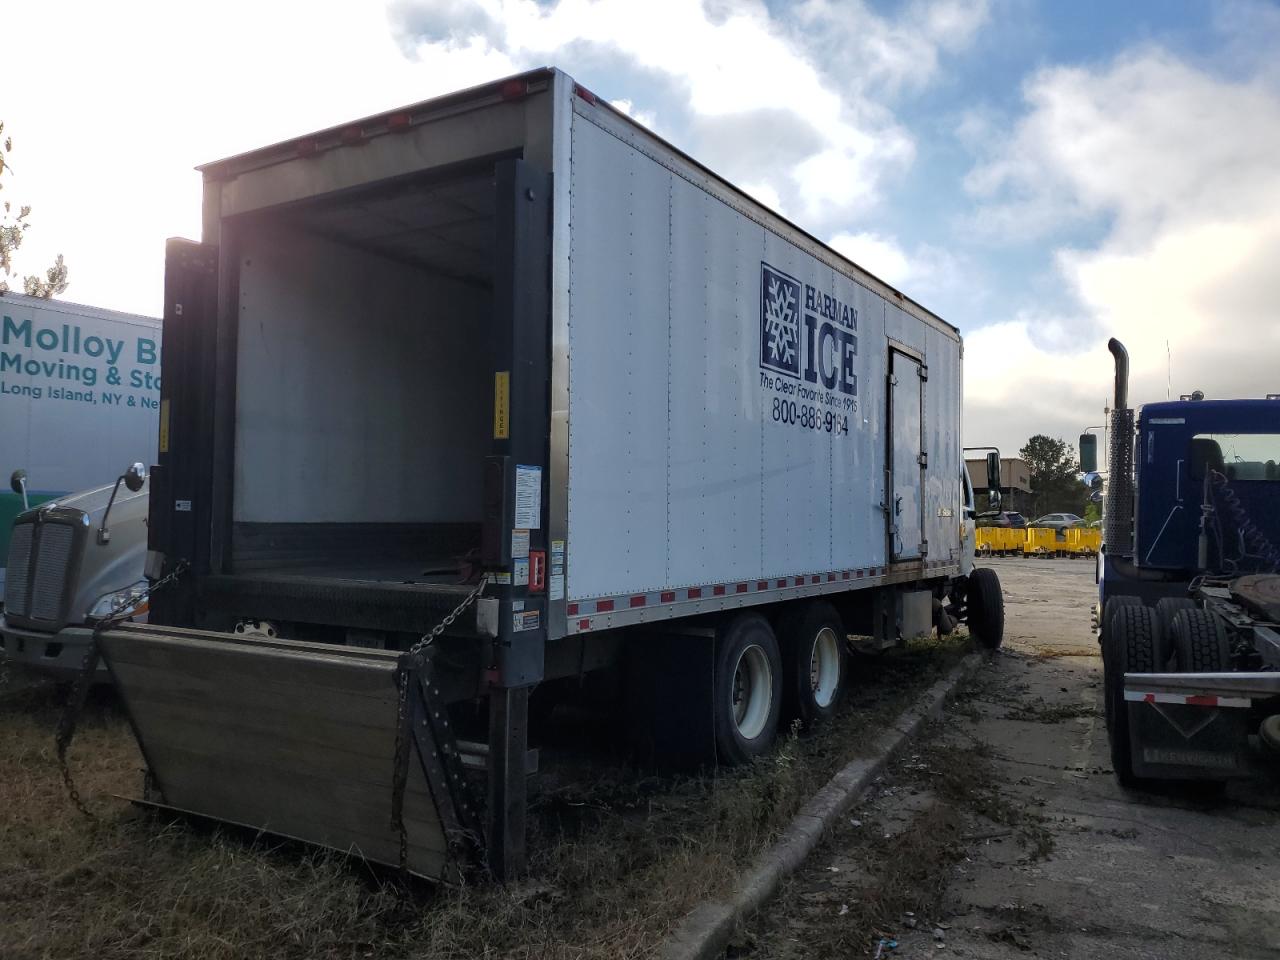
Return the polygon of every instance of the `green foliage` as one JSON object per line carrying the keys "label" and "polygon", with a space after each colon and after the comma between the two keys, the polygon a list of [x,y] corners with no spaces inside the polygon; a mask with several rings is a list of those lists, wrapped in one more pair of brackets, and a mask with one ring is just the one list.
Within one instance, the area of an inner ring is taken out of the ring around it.
{"label": "green foliage", "polygon": [[1082,516],[1087,524],[1093,523],[1101,519],[1101,512],[1098,504],[1089,501],[1085,506]]}
{"label": "green foliage", "polygon": [[[6,279],[13,275],[13,256],[21,246],[30,224],[27,220],[32,210],[29,205],[19,206],[15,216],[12,202],[5,198],[0,209],[0,273],[0,294],[10,290]],[[24,292],[28,295],[47,299],[64,292],[68,285],[67,275],[68,271],[63,256],[59,253],[53,266],[47,269],[43,279],[37,275],[27,275],[24,279]],[[14,175],[9,159],[13,148],[12,137],[5,137],[0,144],[0,191],[5,187],[4,175]],[[3,135],[4,124],[0,122],[0,135]]]}
{"label": "green foliage", "polygon": [[1025,446],[1020,449],[1019,456],[1028,463],[1035,516],[1056,512],[1083,513],[1088,500],[1089,489],[1077,480],[1077,467],[1074,448],[1064,440],[1038,434],[1030,438]]}

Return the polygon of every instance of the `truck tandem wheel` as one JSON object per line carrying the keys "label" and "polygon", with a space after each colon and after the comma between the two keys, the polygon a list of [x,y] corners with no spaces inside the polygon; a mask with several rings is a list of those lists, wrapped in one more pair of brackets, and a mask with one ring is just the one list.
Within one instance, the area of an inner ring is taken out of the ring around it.
{"label": "truck tandem wheel", "polygon": [[1190,597],[1162,597],[1156,603],[1154,608],[1157,626],[1159,631],[1159,647],[1157,651],[1157,664],[1160,669],[1167,667],[1175,660],[1175,652],[1172,628],[1173,619],[1179,611],[1199,609],[1196,604]]}
{"label": "truck tandem wheel", "polygon": [[1179,610],[1173,617],[1170,632],[1179,672],[1220,672],[1230,669],[1231,651],[1225,629],[1219,619],[1209,612],[1199,609]]}
{"label": "truck tandem wheel", "polygon": [[1128,595],[1116,595],[1107,599],[1101,615],[1099,634],[1099,645],[1105,645],[1106,638],[1111,630],[1111,619],[1120,608],[1126,606],[1143,606],[1142,601],[1139,597]]}
{"label": "truck tandem wheel", "polygon": [[967,617],[970,633],[985,648],[993,650],[999,648],[1003,642],[1004,614],[1003,596],[998,577],[994,570],[980,567],[972,570],[968,578],[966,595]]}
{"label": "truck tandem wheel", "polygon": [[742,614],[730,621],[717,635],[712,689],[714,734],[717,763],[724,765],[736,765],[755,759],[769,750],[775,740],[782,699],[782,663],[777,641],[772,629],[764,618],[755,614]]}
{"label": "truck tandem wheel", "polygon": [[1111,759],[1115,775],[1122,788],[1140,787],[1144,781],[1134,774],[1127,704],[1124,697],[1124,676],[1126,672],[1145,673],[1155,672],[1157,630],[1153,610],[1138,604],[1125,604],[1117,607],[1110,622],[1111,628],[1104,642],[1104,695]]}
{"label": "truck tandem wheel", "polygon": [[778,638],[783,656],[784,678],[783,703],[785,718],[799,720],[807,728],[828,718],[835,712],[845,691],[848,661],[845,651],[845,632],[841,618],[829,602],[817,600],[797,604],[779,621]]}

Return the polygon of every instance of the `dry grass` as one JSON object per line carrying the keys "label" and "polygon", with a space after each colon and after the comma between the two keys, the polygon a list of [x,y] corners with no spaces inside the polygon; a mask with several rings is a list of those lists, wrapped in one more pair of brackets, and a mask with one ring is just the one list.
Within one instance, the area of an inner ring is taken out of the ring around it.
{"label": "dry grass", "polygon": [[712,778],[658,776],[626,768],[595,769],[590,783],[572,783],[538,800],[531,818],[532,873],[523,883],[443,889],[411,884],[338,856],[237,832],[163,821],[111,798],[137,793],[141,761],[124,720],[108,690],[92,698],[71,754],[79,788],[103,820],[90,823],[70,806],[57,773],[52,740],[60,699],[48,686],[0,695],[0,896],[5,919],[0,928],[0,955],[6,958],[83,957],[279,958],[352,957],[630,958],[649,955],[672,925],[698,901],[724,891],[740,867],[783,828],[806,798],[868,743],[913,695],[956,663],[967,649],[967,640],[951,637],[861,664],[848,710],[818,736],[788,738],[772,756],[750,768]]}

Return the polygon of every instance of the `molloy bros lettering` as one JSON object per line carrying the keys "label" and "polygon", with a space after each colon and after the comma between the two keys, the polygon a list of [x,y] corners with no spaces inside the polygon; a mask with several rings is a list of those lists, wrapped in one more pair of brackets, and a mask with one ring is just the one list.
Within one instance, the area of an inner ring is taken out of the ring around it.
{"label": "molloy bros lettering", "polygon": [[761,385],[774,392],[849,410],[855,410],[859,379],[855,370],[858,352],[858,308],[761,261],[761,320],[760,345]]}
{"label": "molloy bros lettering", "polygon": [[[160,386],[158,345],[154,337],[141,335],[129,339],[88,333],[77,322],[39,326],[30,317],[17,319],[4,314],[0,326],[0,372],[49,381],[72,382],[93,388],[101,381],[107,385],[157,392]],[[20,386],[8,383],[5,392],[21,393],[39,399],[43,392],[42,387],[31,382]],[[92,399],[88,397],[64,395],[48,383],[51,399]],[[131,366],[125,378],[120,369],[122,363]]]}

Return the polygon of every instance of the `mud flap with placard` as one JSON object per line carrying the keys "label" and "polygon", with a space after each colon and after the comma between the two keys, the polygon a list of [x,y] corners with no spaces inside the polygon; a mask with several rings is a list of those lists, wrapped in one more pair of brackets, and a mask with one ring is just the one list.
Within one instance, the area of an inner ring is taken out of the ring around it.
{"label": "mud flap with placard", "polygon": [[1133,699],[1126,693],[1133,772],[1139,778],[1176,780],[1189,779],[1220,779],[1248,774],[1247,729],[1248,709],[1180,703],[1160,702],[1153,699]]}
{"label": "mud flap with placard", "polygon": [[[432,698],[428,664],[410,665],[405,711],[400,710],[397,680],[402,656],[386,651],[129,624],[101,634],[100,647],[138,739],[158,805],[311,843],[432,879],[456,880],[469,858],[481,858],[478,813],[466,790],[444,707]],[[393,812],[402,769],[403,857],[399,827]],[[397,757],[396,743],[402,743],[408,757]]]}

